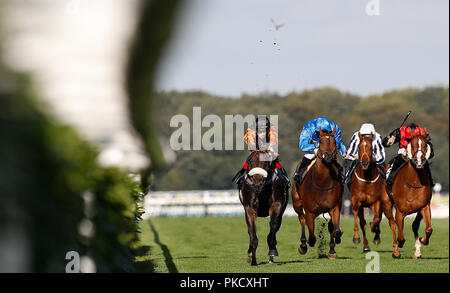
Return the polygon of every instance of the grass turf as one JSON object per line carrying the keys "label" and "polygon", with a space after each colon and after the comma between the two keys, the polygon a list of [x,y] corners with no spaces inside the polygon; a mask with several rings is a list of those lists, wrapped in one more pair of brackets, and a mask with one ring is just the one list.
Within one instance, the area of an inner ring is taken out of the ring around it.
{"label": "grass turf", "polygon": [[[308,247],[307,255],[299,255],[298,250],[301,229],[297,217],[284,217],[281,227],[277,234],[279,256],[272,265],[268,263],[268,248],[266,238],[269,231],[269,218],[258,218],[257,231],[259,242],[257,253],[258,266],[254,267],[247,263],[247,252],[249,241],[244,217],[214,217],[196,218],[152,218],[141,223],[141,245],[138,250],[139,254],[135,260],[140,272],[179,273],[364,273],[369,261],[363,251],[362,234],[360,229],[361,244],[353,244],[353,218],[341,217],[342,242],[335,247],[339,259],[331,260],[327,258],[329,235],[324,227],[324,241],[319,240],[319,227],[325,219],[321,217],[316,218],[316,232],[317,242],[314,248]],[[417,260],[412,258],[414,251],[414,238],[411,227],[413,218],[405,219],[405,234],[406,242],[401,251],[402,255],[401,259],[392,259],[392,233],[388,225],[387,219],[383,218],[381,225],[381,243],[377,246],[371,242],[374,235],[368,228],[367,235],[371,249],[380,253],[380,273],[449,273],[449,219],[432,219],[433,233],[428,246],[422,246],[422,258]],[[419,236],[424,237],[424,221],[419,230]],[[372,220],[371,216],[366,219],[368,223]]]}

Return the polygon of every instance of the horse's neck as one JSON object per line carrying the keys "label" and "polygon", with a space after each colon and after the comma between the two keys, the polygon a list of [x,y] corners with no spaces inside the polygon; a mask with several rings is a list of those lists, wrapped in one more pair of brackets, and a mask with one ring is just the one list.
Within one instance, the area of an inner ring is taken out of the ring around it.
{"label": "horse's neck", "polygon": [[318,156],[316,159],[315,165],[312,171],[314,172],[314,176],[315,180],[320,181],[324,181],[322,182],[328,181],[331,175],[329,167],[322,162],[322,158],[321,160]]}
{"label": "horse's neck", "polygon": [[414,168],[411,162],[409,162],[405,165],[407,165],[406,170],[406,177],[407,181],[409,184],[422,185],[429,185],[428,177],[424,169],[418,169]]}
{"label": "horse's neck", "polygon": [[356,171],[358,176],[366,180],[372,180],[379,174],[377,174],[378,172],[374,163],[372,162],[371,161],[369,167],[367,170],[363,170],[361,165],[358,161],[357,166],[358,164]]}

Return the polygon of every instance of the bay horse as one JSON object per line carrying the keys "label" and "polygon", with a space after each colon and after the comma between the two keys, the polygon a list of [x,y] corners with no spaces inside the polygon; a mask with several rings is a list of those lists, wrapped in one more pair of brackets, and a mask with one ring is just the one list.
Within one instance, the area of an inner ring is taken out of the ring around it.
{"label": "bay horse", "polygon": [[375,235],[372,243],[377,245],[381,242],[380,237],[380,230],[379,225],[382,218],[382,212],[384,212],[389,221],[389,224],[393,233],[395,242],[395,221],[392,212],[392,204],[389,199],[385,189],[385,181],[372,158],[373,151],[372,144],[374,133],[367,136],[363,136],[358,132],[359,139],[358,152],[358,161],[357,166],[352,175],[350,196],[354,218],[354,228],[353,243],[360,244],[360,237],[358,231],[358,227],[357,218],[359,217],[360,226],[363,234],[363,252],[371,251],[369,245],[366,235],[366,222],[364,216],[364,207],[370,207],[373,212],[373,220],[370,224],[371,230]]}
{"label": "bay horse", "polygon": [[270,166],[273,155],[266,151],[256,150],[251,153],[249,159],[248,168],[249,172],[245,175],[242,189],[239,194],[241,203],[244,207],[245,213],[245,219],[247,224],[250,241],[247,261],[253,265],[257,265],[256,258],[256,251],[258,244],[258,240],[256,232],[256,221],[257,217],[265,217],[270,216],[270,231],[267,237],[267,241],[269,249],[268,255],[269,257],[269,263],[273,263],[273,257],[278,256],[276,234],[281,226],[282,221],[282,217],[288,202],[288,189],[281,179],[277,169]]}
{"label": "bay horse", "polygon": [[[402,248],[406,240],[403,233],[404,223],[404,219],[408,214],[417,213],[412,225],[412,229],[415,237],[415,252],[412,258],[417,259],[421,257],[421,244],[425,245],[429,245],[429,239],[432,233],[430,203],[432,195],[432,190],[431,181],[424,167],[427,163],[431,153],[431,149],[427,142],[428,133],[425,129],[424,135],[414,135],[410,132],[412,138],[407,147],[407,155],[406,162],[399,170],[393,182],[392,189],[392,193],[395,210],[395,218],[398,229],[398,245],[394,245],[393,258],[400,258],[400,253],[399,248]],[[423,218],[426,226],[425,232],[426,238],[418,237],[418,229]]]}
{"label": "bay horse", "polygon": [[340,217],[340,212],[342,201],[342,196],[344,189],[343,184],[339,178],[339,171],[334,169],[333,162],[336,158],[337,151],[336,142],[334,136],[336,129],[330,132],[319,129],[319,146],[315,161],[306,174],[301,184],[293,184],[291,195],[294,209],[298,215],[302,230],[301,238],[300,239],[301,243],[298,249],[300,254],[305,254],[307,251],[305,232],[305,222],[308,227],[309,233],[308,244],[313,248],[317,239],[314,234],[314,221],[317,216],[323,213],[328,213],[332,219],[328,223],[328,229],[330,234],[330,238],[328,258],[333,259],[338,258],[334,249],[335,245],[340,243],[342,233],[339,227]]}

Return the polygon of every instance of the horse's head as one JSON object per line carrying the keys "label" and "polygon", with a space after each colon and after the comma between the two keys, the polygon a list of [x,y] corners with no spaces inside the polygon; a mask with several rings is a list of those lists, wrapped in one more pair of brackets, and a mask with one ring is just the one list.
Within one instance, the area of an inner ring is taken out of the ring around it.
{"label": "horse's head", "polygon": [[410,160],[415,166],[418,169],[422,169],[429,158],[431,153],[431,147],[427,143],[427,138],[428,133],[425,129],[425,135],[417,135],[413,136],[410,132],[412,138],[409,143],[407,147],[407,155]]}
{"label": "horse's head", "polygon": [[327,163],[330,163],[337,158],[337,152],[336,141],[334,135],[336,131],[335,127],[332,132],[326,131],[321,130],[323,129],[319,129],[319,149],[317,155]]}
{"label": "horse's head", "polygon": [[365,135],[363,136],[359,131],[358,133],[359,139],[360,141],[358,147],[358,153],[359,161],[361,165],[363,170],[367,170],[370,165],[370,164],[372,157],[372,143],[374,134],[370,132],[370,135]]}
{"label": "horse's head", "polygon": [[252,152],[249,159],[249,170],[248,174],[247,183],[253,186],[255,190],[255,192],[260,193],[265,183],[268,176],[268,171],[271,158],[269,153],[265,151],[258,150]]}

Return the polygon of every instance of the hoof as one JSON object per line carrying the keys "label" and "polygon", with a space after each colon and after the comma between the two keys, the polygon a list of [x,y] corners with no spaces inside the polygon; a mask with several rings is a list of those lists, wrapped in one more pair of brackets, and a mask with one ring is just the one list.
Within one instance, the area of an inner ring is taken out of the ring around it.
{"label": "hoof", "polygon": [[337,259],[337,254],[335,253],[329,253],[328,255],[328,259]]}
{"label": "hoof", "polygon": [[307,253],[307,247],[306,243],[304,246],[303,244],[299,246],[298,250],[301,255],[303,255]]}
{"label": "hoof", "polygon": [[269,259],[269,264],[273,264],[274,262],[273,256],[270,256]]}
{"label": "hoof", "polygon": [[364,247],[363,250],[363,252],[367,252],[371,251],[370,247]]}
{"label": "hoof", "polygon": [[278,251],[275,249],[271,250],[269,250],[268,256],[273,257],[274,256],[278,256]]}
{"label": "hoof", "polygon": [[308,241],[308,243],[310,247],[314,247],[316,242],[315,240],[313,241]]}
{"label": "hoof", "polygon": [[413,259],[419,259],[423,256],[419,255],[414,254],[413,257]]}
{"label": "hoof", "polygon": [[254,264],[252,261],[251,266],[257,266],[257,265],[256,261]]}
{"label": "hoof", "polygon": [[360,244],[361,241],[360,238],[353,238],[353,243],[356,244]]}
{"label": "hoof", "polygon": [[394,253],[392,253],[392,257],[395,259],[400,259],[401,256],[399,252],[397,255],[394,251]]}
{"label": "hoof", "polygon": [[252,255],[250,252],[248,255],[247,262],[250,263],[252,262]]}
{"label": "hoof", "polygon": [[375,245],[379,245],[381,242],[381,240],[379,239],[374,239],[373,242]]}
{"label": "hoof", "polygon": [[428,245],[430,243],[425,239],[427,238],[419,237],[419,241],[424,245]]}

